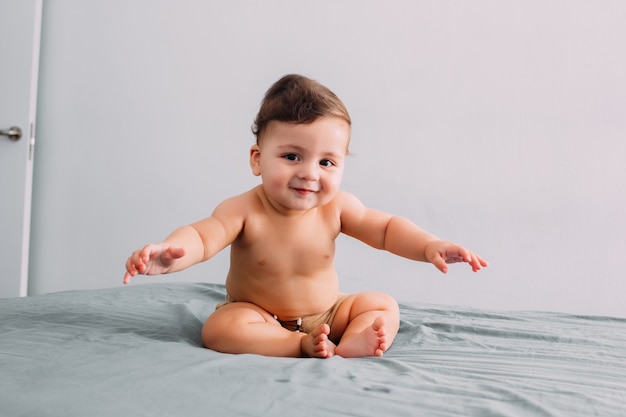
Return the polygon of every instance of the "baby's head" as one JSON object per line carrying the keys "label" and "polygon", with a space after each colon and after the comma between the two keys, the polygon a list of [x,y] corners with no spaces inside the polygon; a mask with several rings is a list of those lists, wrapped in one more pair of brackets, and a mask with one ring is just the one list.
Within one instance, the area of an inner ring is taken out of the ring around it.
{"label": "baby's head", "polygon": [[252,128],[257,144],[262,137],[264,132],[271,121],[276,121],[301,124],[309,124],[322,117],[337,117],[351,125],[351,120],[348,112],[342,101],[329,89],[316,81],[300,75],[292,74],[283,77],[271,86],[266,93]]}

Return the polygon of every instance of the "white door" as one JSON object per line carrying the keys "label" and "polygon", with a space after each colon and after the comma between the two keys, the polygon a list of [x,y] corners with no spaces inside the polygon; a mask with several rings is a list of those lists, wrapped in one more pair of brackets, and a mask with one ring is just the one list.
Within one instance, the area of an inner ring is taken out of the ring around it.
{"label": "white door", "polygon": [[0,297],[27,296],[31,199],[37,88],[42,5],[42,0],[1,0],[0,5]]}

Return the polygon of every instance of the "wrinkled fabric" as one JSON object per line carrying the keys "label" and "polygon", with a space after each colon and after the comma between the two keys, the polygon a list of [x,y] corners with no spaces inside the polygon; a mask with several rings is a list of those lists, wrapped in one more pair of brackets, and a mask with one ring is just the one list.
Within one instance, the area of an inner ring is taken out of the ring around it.
{"label": "wrinkled fabric", "polygon": [[4,416],[285,416],[289,415],[328,416],[610,416],[626,416],[626,319],[534,312],[496,312],[456,307],[401,303],[401,329],[392,348],[381,358],[361,358],[299,359],[223,354],[202,348],[199,335],[204,321],[226,294],[222,284],[143,284],[111,289],[78,291],[0,300],[0,414]]}

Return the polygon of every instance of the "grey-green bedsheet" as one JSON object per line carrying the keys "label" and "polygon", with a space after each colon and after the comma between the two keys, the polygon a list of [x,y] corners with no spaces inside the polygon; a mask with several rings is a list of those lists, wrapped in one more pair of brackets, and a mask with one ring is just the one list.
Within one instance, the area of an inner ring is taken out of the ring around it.
{"label": "grey-green bedsheet", "polygon": [[204,416],[595,416],[626,416],[626,319],[531,312],[495,312],[464,308],[401,303],[401,328],[395,343],[383,358],[296,359],[222,354],[202,348],[199,335],[204,321],[225,294],[223,285],[182,283],[174,284],[146,284],[110,289],[65,292],[24,298],[0,299],[0,416]]}

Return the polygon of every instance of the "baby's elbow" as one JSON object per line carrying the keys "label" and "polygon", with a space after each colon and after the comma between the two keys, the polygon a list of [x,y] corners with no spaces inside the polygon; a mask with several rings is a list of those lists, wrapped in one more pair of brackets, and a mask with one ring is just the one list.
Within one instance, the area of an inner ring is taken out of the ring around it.
{"label": "baby's elbow", "polygon": [[392,230],[392,224],[394,217],[391,217],[384,225],[382,228],[382,236],[380,240],[380,245],[378,249],[390,251],[393,242],[391,230]]}

